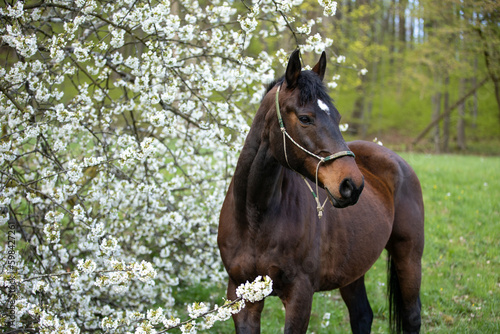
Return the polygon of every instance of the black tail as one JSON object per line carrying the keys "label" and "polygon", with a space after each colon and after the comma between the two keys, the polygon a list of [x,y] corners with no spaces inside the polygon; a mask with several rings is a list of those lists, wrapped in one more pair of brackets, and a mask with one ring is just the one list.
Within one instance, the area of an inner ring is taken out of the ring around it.
{"label": "black tail", "polygon": [[388,284],[387,288],[389,303],[389,315],[390,327],[391,333],[402,333],[403,316],[403,301],[399,281],[396,270],[394,261],[389,253],[388,255],[387,264]]}

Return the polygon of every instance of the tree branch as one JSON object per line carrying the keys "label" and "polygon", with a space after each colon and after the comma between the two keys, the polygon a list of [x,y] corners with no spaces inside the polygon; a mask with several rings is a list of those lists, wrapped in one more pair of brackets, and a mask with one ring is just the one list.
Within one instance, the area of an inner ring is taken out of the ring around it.
{"label": "tree branch", "polygon": [[443,119],[450,114],[457,107],[466,101],[466,99],[470,96],[488,81],[489,77],[486,77],[482,80],[474,87],[469,91],[461,98],[457,101],[434,120],[430,123],[427,126],[412,142],[411,145],[412,146],[416,145],[430,130]]}

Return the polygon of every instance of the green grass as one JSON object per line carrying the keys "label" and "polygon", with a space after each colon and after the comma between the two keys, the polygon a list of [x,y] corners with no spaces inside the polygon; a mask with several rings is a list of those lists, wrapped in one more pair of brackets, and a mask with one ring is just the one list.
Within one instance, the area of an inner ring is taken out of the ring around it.
{"label": "green grass", "polygon": [[[423,278],[421,294],[422,304],[422,333],[500,333],[500,158],[450,155],[402,154],[413,167],[419,176],[422,185],[426,210],[426,243],[423,261]],[[350,333],[347,310],[337,291],[315,294],[308,333]],[[374,314],[372,333],[388,333],[386,292],[385,253],[366,275],[367,291]],[[284,310],[280,301],[275,297],[270,297],[266,301],[262,322],[263,333],[283,333]],[[187,296],[177,296],[179,300],[220,302],[225,293],[225,286],[200,287]],[[208,333],[230,333],[234,331],[232,321],[218,324]],[[322,318],[326,312],[330,313],[330,326],[326,329],[321,327]],[[179,310],[186,307],[179,304]]]}
{"label": "green grass", "polygon": [[426,208],[426,246],[424,254],[422,299],[425,332],[484,333],[500,333],[500,161],[499,157],[455,156],[440,156],[410,155],[406,157],[409,163],[413,165],[421,180]]}

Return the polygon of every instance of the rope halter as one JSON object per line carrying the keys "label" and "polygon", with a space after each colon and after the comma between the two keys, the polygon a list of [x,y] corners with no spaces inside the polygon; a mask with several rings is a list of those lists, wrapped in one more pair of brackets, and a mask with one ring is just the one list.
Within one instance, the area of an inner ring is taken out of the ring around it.
{"label": "rope halter", "polygon": [[275,99],[276,103],[276,110],[279,123],[280,129],[283,135],[283,143],[285,159],[288,165],[291,169],[295,171],[290,165],[288,159],[286,145],[286,137],[288,137],[290,141],[303,151],[310,155],[314,157],[319,161],[316,167],[315,179],[316,193],[312,188],[304,176],[297,172],[303,179],[310,190],[317,204],[318,217],[321,218],[323,214],[324,207],[326,203],[327,199],[321,204],[317,194],[318,194],[318,178],[319,168],[321,164],[330,161],[332,161],[345,156],[350,156],[355,157],[355,154],[351,151],[341,151],[333,154],[326,157],[322,157],[311,152],[302,146],[294,140],[286,130],[283,121],[280,110],[279,103],[279,94],[281,86],[278,86],[276,93]]}

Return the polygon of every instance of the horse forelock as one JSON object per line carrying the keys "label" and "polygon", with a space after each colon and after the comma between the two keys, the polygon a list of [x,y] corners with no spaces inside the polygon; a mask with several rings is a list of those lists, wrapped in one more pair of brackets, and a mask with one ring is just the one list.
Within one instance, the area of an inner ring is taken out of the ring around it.
{"label": "horse forelock", "polygon": [[326,88],[322,82],[319,78],[318,75],[311,71],[302,71],[297,81],[297,86],[300,92],[300,103],[303,105],[320,100],[328,104],[333,104],[331,97],[327,94]]}
{"label": "horse forelock", "polygon": [[[327,92],[326,88],[320,79],[317,74],[311,71],[302,71],[297,80],[297,88],[299,92],[299,103],[303,105],[320,100],[329,105],[333,105],[333,101]],[[272,90],[275,86],[280,85],[285,81],[284,76],[271,82],[267,87],[266,92],[264,96]]]}

